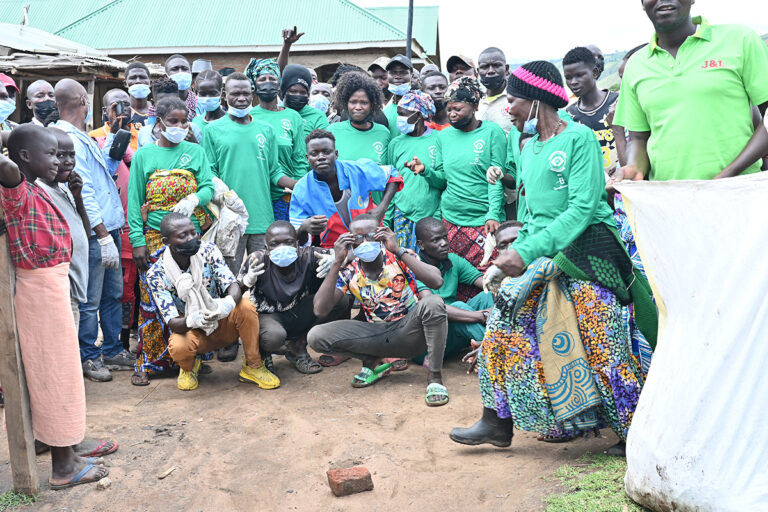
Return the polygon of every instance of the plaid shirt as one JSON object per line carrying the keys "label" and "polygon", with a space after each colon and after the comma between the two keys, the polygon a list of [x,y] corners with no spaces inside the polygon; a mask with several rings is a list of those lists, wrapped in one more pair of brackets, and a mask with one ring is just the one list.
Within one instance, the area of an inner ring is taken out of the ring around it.
{"label": "plaid shirt", "polygon": [[14,265],[18,268],[31,269],[52,267],[71,260],[72,242],[67,222],[61,213],[40,186],[23,180],[19,185],[13,188],[0,187],[0,204],[4,210],[11,255]]}

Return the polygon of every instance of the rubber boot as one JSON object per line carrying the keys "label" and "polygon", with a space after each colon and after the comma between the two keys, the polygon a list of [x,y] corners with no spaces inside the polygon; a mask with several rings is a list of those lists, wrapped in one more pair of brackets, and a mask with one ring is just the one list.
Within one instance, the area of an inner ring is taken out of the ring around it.
{"label": "rubber boot", "polygon": [[449,436],[453,441],[461,444],[470,445],[490,444],[499,447],[507,447],[511,445],[513,434],[513,422],[511,418],[499,419],[494,409],[484,408],[481,419],[474,425],[468,428],[453,428]]}

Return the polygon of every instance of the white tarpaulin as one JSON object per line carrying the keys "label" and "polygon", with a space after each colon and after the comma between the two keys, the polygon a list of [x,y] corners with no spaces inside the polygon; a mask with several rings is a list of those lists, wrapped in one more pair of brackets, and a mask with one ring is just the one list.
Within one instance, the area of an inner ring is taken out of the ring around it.
{"label": "white tarpaulin", "polygon": [[660,331],[650,371],[634,417],[627,442],[626,491],[632,499],[656,511],[768,511],[768,172],[717,181],[641,182],[619,183],[642,259],[660,309]]}

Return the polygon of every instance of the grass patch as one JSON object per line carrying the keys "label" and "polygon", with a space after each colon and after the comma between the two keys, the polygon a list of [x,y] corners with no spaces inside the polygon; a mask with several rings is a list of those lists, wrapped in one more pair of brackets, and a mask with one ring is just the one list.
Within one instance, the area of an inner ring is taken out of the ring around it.
{"label": "grass patch", "polygon": [[36,498],[25,494],[13,491],[10,491],[0,495],[0,512],[8,510],[13,510],[20,507],[32,504],[36,501]]}
{"label": "grass patch", "polygon": [[560,467],[550,479],[557,479],[566,489],[563,494],[545,497],[544,501],[547,506],[546,512],[642,512],[648,510],[631,501],[624,492],[624,476],[627,468],[626,459],[619,457],[614,457],[601,454],[584,454],[575,465]]}

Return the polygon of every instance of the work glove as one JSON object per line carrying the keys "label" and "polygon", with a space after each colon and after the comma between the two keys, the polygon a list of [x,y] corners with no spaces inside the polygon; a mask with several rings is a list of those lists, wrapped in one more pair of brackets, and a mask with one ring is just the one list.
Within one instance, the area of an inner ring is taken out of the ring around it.
{"label": "work glove", "polygon": [[186,324],[188,328],[193,329],[199,329],[206,330],[212,327],[216,328],[215,327],[215,323],[207,320],[202,312],[199,311],[186,316]]}
{"label": "work glove", "polygon": [[487,170],[486,176],[487,180],[491,185],[495,185],[499,179],[503,178],[503,173],[502,169],[496,166],[490,166]]}
{"label": "work glove", "polygon": [[102,266],[107,269],[119,270],[120,266],[120,255],[115,243],[111,235],[107,235],[106,237],[98,239],[98,244],[99,242],[101,252]]}
{"label": "work glove", "polygon": [[332,250],[329,254],[323,254],[315,251],[315,255],[318,259],[318,264],[316,270],[316,276],[319,278],[325,278],[327,275],[335,259],[335,254]]}
{"label": "work glove", "polygon": [[483,290],[490,293],[495,296],[500,288],[501,282],[505,277],[504,273],[502,272],[500,268],[492,264],[487,270],[483,278]]}
{"label": "work glove", "polygon": [[205,320],[209,322],[217,322],[222,319],[227,318],[233,311],[236,305],[234,299],[230,296],[218,299],[214,299],[217,309],[213,311],[206,312],[204,315]]}
{"label": "work glove", "polygon": [[251,288],[255,285],[257,281],[259,276],[265,272],[264,267],[264,263],[254,258],[249,265],[249,269],[243,279],[243,283],[247,288]]}
{"label": "work glove", "polygon": [[483,267],[489,264],[494,251],[496,247],[496,242],[494,234],[489,234],[486,238],[484,244],[484,255],[482,260],[479,267]]}
{"label": "work glove", "polygon": [[186,217],[190,217],[192,213],[199,203],[199,199],[197,195],[193,193],[180,200],[170,211],[178,213]]}

